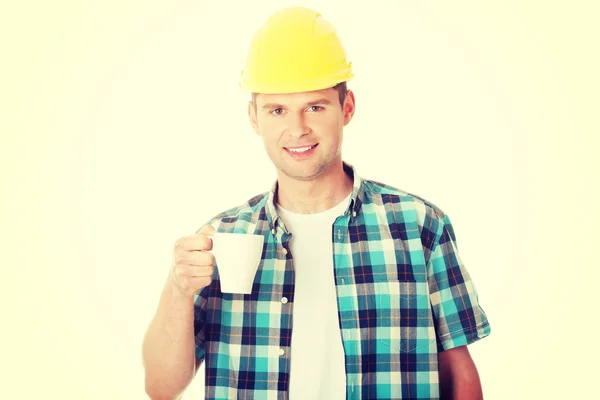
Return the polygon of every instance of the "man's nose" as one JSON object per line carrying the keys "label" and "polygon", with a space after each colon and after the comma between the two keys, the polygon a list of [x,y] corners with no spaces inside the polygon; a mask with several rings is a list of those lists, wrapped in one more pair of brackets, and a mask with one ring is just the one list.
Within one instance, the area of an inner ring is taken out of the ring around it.
{"label": "man's nose", "polygon": [[293,114],[289,120],[288,133],[293,137],[300,137],[310,132],[310,129],[307,124],[303,113],[296,113],[298,114]]}

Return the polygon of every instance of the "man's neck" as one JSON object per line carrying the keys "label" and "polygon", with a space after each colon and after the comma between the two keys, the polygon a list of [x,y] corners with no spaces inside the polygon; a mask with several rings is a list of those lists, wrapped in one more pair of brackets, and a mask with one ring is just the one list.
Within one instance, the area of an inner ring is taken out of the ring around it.
{"label": "man's neck", "polygon": [[353,179],[345,172],[341,163],[340,163],[322,176],[311,181],[297,181],[279,172],[277,195],[276,202],[283,208],[292,212],[303,214],[309,214],[323,212],[333,207],[338,204],[349,195],[353,187]]}

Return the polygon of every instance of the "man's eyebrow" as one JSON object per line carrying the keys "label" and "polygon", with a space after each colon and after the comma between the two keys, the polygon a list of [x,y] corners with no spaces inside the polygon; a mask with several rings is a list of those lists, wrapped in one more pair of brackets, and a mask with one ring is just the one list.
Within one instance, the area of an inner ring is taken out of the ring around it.
{"label": "man's eyebrow", "polygon": [[280,108],[286,108],[283,105],[275,103],[266,103],[260,108],[263,109]]}
{"label": "man's eyebrow", "polygon": [[321,98],[307,103],[308,106],[311,106],[319,104],[323,104],[328,105],[332,103],[327,99],[325,98]]}
{"label": "man's eyebrow", "polygon": [[[311,106],[319,104],[331,105],[331,101],[325,98],[321,98],[321,99],[314,100],[307,103],[306,102],[306,106]],[[277,103],[266,103],[260,108],[263,109],[269,109],[286,108],[285,106]]]}

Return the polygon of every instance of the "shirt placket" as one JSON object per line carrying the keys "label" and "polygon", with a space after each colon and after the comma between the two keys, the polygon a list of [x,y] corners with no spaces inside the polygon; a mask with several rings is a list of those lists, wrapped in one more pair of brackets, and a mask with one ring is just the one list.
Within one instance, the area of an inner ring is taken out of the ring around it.
{"label": "shirt placket", "polygon": [[[281,307],[280,330],[281,334],[277,351],[279,358],[279,370],[272,372],[277,372],[280,377],[286,377],[287,382],[279,382],[278,388],[284,387],[289,388],[290,349],[291,339],[292,317],[294,282],[294,276],[292,255],[290,251],[290,242],[291,234],[287,233],[280,227],[272,229],[271,233],[275,242],[277,258],[275,264],[275,271],[274,284],[282,286],[282,293],[272,297],[272,301],[277,301]],[[288,391],[285,389],[283,399],[288,399]]]}
{"label": "shirt placket", "polygon": [[346,318],[343,316],[353,315],[357,315],[357,307],[356,300],[351,293],[350,289],[354,283],[354,278],[352,272],[352,255],[350,250],[349,225],[353,223],[356,213],[352,213],[352,217],[348,212],[336,219],[332,227],[332,240],[334,259],[334,277],[336,285],[336,291],[338,307],[338,316],[341,329],[341,335],[345,357],[347,399],[360,399],[360,389],[358,379],[359,375],[359,371],[349,371],[348,357],[355,358],[360,354],[359,342],[355,336],[358,328],[357,324],[358,318]]}

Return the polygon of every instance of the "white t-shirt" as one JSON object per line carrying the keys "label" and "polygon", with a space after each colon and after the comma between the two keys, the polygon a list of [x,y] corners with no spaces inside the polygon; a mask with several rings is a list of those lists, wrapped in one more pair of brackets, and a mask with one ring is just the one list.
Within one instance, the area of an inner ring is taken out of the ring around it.
{"label": "white t-shirt", "polygon": [[295,275],[295,285],[290,364],[290,384],[289,388],[290,400],[342,400],[346,398],[345,360],[338,318],[338,310],[333,268],[332,226],[336,218],[344,213],[349,204],[350,195],[340,203],[327,211],[314,214],[301,214],[293,213],[276,204],[278,212],[292,236],[290,242],[290,247]]}

